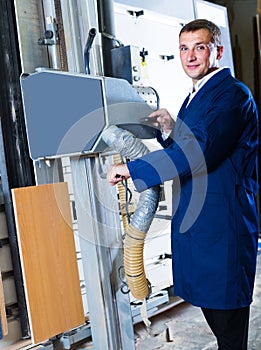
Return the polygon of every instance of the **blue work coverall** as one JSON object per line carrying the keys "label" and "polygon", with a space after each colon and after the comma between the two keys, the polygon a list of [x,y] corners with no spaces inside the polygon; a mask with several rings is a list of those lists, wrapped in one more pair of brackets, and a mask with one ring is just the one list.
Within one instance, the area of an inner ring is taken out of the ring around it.
{"label": "blue work coverall", "polygon": [[256,105],[248,88],[232,76],[229,68],[224,68],[211,77],[188,104],[188,96],[180,109],[173,133],[173,137],[164,141],[158,138],[164,148],[151,153],[127,164],[136,189],[140,192],[168,180],[173,179],[173,212],[171,233],[174,289],[176,295],[196,306],[217,309],[233,309],[248,306],[252,301],[256,264],[258,236],[258,218],[256,202],[257,184],[258,118]]}

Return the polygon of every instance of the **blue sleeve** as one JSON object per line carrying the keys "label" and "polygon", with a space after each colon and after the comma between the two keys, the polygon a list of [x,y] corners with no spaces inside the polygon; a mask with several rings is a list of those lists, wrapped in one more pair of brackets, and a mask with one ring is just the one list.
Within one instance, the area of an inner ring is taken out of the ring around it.
{"label": "blue sleeve", "polygon": [[[256,143],[257,139],[256,131],[257,127],[257,112],[255,104],[250,93],[239,85],[239,89],[234,86],[232,90],[228,89],[224,91],[212,101],[209,108],[205,109],[202,106],[202,110],[198,109],[199,116],[196,120],[193,116],[187,118],[175,132],[174,141],[165,149],[152,152],[141,158],[127,164],[135,186],[139,192],[168,180],[178,177],[181,182],[193,174],[210,171],[216,167],[228,157],[238,145],[239,140],[244,141],[244,136],[251,142]],[[195,109],[192,109],[191,113],[195,113]]]}
{"label": "blue sleeve", "polygon": [[132,179],[137,190],[140,192],[148,188],[177,177],[181,178],[181,180],[191,176],[192,168],[194,172],[196,171],[204,171],[205,167],[205,159],[199,141],[204,148],[205,142],[206,134],[199,128],[193,132],[184,125],[183,128],[186,128],[186,136],[184,131],[181,139],[174,140],[168,148],[152,152],[139,159],[127,163]]}

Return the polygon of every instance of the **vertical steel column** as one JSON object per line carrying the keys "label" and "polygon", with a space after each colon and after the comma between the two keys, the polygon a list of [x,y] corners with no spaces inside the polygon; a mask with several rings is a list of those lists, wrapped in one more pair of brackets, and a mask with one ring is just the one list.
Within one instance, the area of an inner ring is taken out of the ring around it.
{"label": "vertical steel column", "polygon": [[9,238],[17,296],[22,332],[22,337],[29,337],[29,332],[28,320],[25,297],[18,248],[16,232],[10,190],[10,188],[33,185],[32,166],[29,155],[25,129],[19,79],[21,71],[20,66],[14,7],[13,1],[7,0],[0,0],[0,78],[1,82],[0,87],[0,115],[1,119],[0,142],[0,169],[5,202],[5,206],[8,229]]}
{"label": "vertical steel column", "polygon": [[[129,296],[122,293],[121,288],[122,283],[119,276],[123,261],[121,228],[116,197],[116,190],[108,185],[105,179],[101,177],[99,171],[98,156],[94,156],[87,158],[71,159],[71,163],[77,219],[80,236],[81,253],[83,262],[84,275],[86,283],[92,336],[95,349],[118,350],[135,350],[134,335]],[[113,210],[113,203],[115,203],[115,210]]]}
{"label": "vertical steel column", "polygon": [[[84,73],[84,49],[90,28],[94,28],[98,30],[98,21],[97,10],[95,4],[95,0],[60,0],[63,19],[63,25],[65,36],[65,43],[67,52],[68,70],[71,72],[80,72]],[[91,51],[90,59],[91,67],[91,74],[96,75],[102,75],[100,51],[99,37],[97,36]]]}
{"label": "vertical steel column", "polygon": [[98,13],[99,25],[99,29],[102,35],[102,45],[103,61],[104,75],[107,76],[112,77],[112,67],[111,54],[111,50],[114,46],[115,28],[114,19],[113,0],[97,0]]}

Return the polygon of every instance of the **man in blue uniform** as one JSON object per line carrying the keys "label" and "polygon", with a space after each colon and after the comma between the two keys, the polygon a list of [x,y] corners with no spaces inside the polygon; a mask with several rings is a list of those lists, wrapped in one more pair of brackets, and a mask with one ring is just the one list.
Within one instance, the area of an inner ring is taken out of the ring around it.
{"label": "man in blue uniform", "polygon": [[157,137],[164,149],[152,152],[141,158],[127,163],[113,166],[109,169],[107,179],[112,186],[123,178],[131,177],[137,190],[140,192],[170,179],[174,180],[172,232],[173,276],[175,293],[192,304],[201,308],[206,319],[217,339],[219,350],[247,350],[249,310],[252,299],[256,266],[258,231],[258,219],[256,203],[257,179],[258,118],[256,105],[248,88],[232,76],[229,68],[219,68],[219,61],[222,57],[223,49],[220,30],[215,24],[207,20],[198,19],[187,24],[181,29],[179,40],[180,58],[184,71],[192,80],[193,88],[181,107],[175,123],[166,109],[161,109],[152,113],[150,117],[156,117],[162,131]]}

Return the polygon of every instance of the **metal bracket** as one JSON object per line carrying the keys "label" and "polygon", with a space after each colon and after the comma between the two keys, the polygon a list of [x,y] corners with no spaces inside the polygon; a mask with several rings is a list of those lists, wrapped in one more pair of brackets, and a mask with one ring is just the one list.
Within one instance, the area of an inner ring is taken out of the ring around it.
{"label": "metal bracket", "polygon": [[62,337],[60,338],[59,343],[59,347],[57,348],[67,349],[71,349],[71,346],[85,339],[87,340],[87,339],[91,337],[91,329],[90,324],[88,324],[76,329],[69,332],[64,333]]}
{"label": "metal bracket", "polygon": [[38,39],[38,44],[41,45],[48,45],[46,46],[56,45],[58,41],[57,32],[57,25],[55,19],[51,17],[47,17],[46,20],[46,30],[44,34],[44,37]]}

